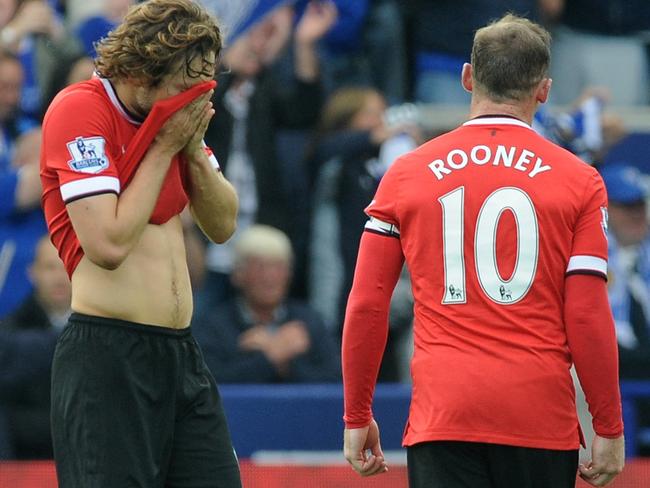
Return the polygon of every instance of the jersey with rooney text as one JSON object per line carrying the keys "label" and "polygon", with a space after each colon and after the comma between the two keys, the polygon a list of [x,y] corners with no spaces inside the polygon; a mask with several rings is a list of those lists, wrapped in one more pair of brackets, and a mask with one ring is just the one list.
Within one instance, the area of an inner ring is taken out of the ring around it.
{"label": "jersey with rooney text", "polygon": [[572,380],[569,370],[572,363],[563,320],[564,277],[574,272],[607,276],[607,197],[601,178],[595,170],[568,152],[537,135],[526,123],[507,117],[476,118],[399,159],[388,171],[366,211],[370,217],[365,229],[399,238],[411,276],[415,299],[414,352],[411,366],[414,387],[408,423],[404,436],[405,446],[432,440],[474,441],[550,449],[577,449],[580,438]]}

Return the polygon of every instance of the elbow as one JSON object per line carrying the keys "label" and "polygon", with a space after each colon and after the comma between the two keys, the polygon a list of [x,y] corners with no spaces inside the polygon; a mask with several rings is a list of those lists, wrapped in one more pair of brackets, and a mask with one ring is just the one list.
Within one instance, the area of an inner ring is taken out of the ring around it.
{"label": "elbow", "polygon": [[122,248],[117,246],[106,246],[98,249],[84,250],[84,251],[89,260],[94,264],[99,267],[106,270],[111,271],[118,269],[128,256],[128,250]]}
{"label": "elbow", "polygon": [[214,242],[218,244],[222,244],[229,240],[235,232],[237,227],[236,218],[232,218],[223,224],[218,231],[214,233],[211,237]]}

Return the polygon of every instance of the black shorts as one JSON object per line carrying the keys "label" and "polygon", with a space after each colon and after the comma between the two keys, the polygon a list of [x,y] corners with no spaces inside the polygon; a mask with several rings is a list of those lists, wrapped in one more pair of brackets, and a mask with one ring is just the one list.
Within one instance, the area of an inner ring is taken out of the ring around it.
{"label": "black shorts", "polygon": [[52,368],[52,429],[55,461],[60,488],[241,488],[238,463],[233,449],[220,398],[213,378],[206,366],[198,346],[189,329],[177,330],[73,313],[57,344]]}
{"label": "black shorts", "polygon": [[448,441],[435,441],[417,444],[407,448],[407,457],[409,481],[409,488],[575,488],[578,463],[578,450],[565,451],[529,448],[483,443]]}

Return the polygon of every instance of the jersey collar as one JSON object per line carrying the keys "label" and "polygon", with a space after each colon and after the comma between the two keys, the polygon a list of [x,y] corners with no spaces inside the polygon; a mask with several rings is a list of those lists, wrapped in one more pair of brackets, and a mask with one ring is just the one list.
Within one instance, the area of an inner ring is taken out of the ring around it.
{"label": "jersey collar", "polygon": [[523,127],[532,130],[532,127],[526,123],[516,118],[510,116],[502,115],[483,115],[470,120],[464,123],[463,126],[484,125],[513,125]]}
{"label": "jersey collar", "polygon": [[138,120],[128,113],[122,104],[117,95],[114,88],[108,79],[100,77],[99,78],[111,102],[116,109],[120,114],[124,118],[130,123],[138,126],[142,124],[142,120]]}

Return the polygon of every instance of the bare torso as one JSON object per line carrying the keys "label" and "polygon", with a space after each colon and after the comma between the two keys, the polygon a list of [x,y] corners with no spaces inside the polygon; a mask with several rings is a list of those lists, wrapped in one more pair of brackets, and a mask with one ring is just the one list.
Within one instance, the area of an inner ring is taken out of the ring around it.
{"label": "bare torso", "polygon": [[147,225],[138,243],[125,260],[117,269],[110,271],[93,264],[86,256],[81,260],[72,277],[72,309],[80,313],[172,328],[183,328],[189,326],[193,306],[191,288],[187,265],[182,227],[180,217],[175,216],[163,225]]}

